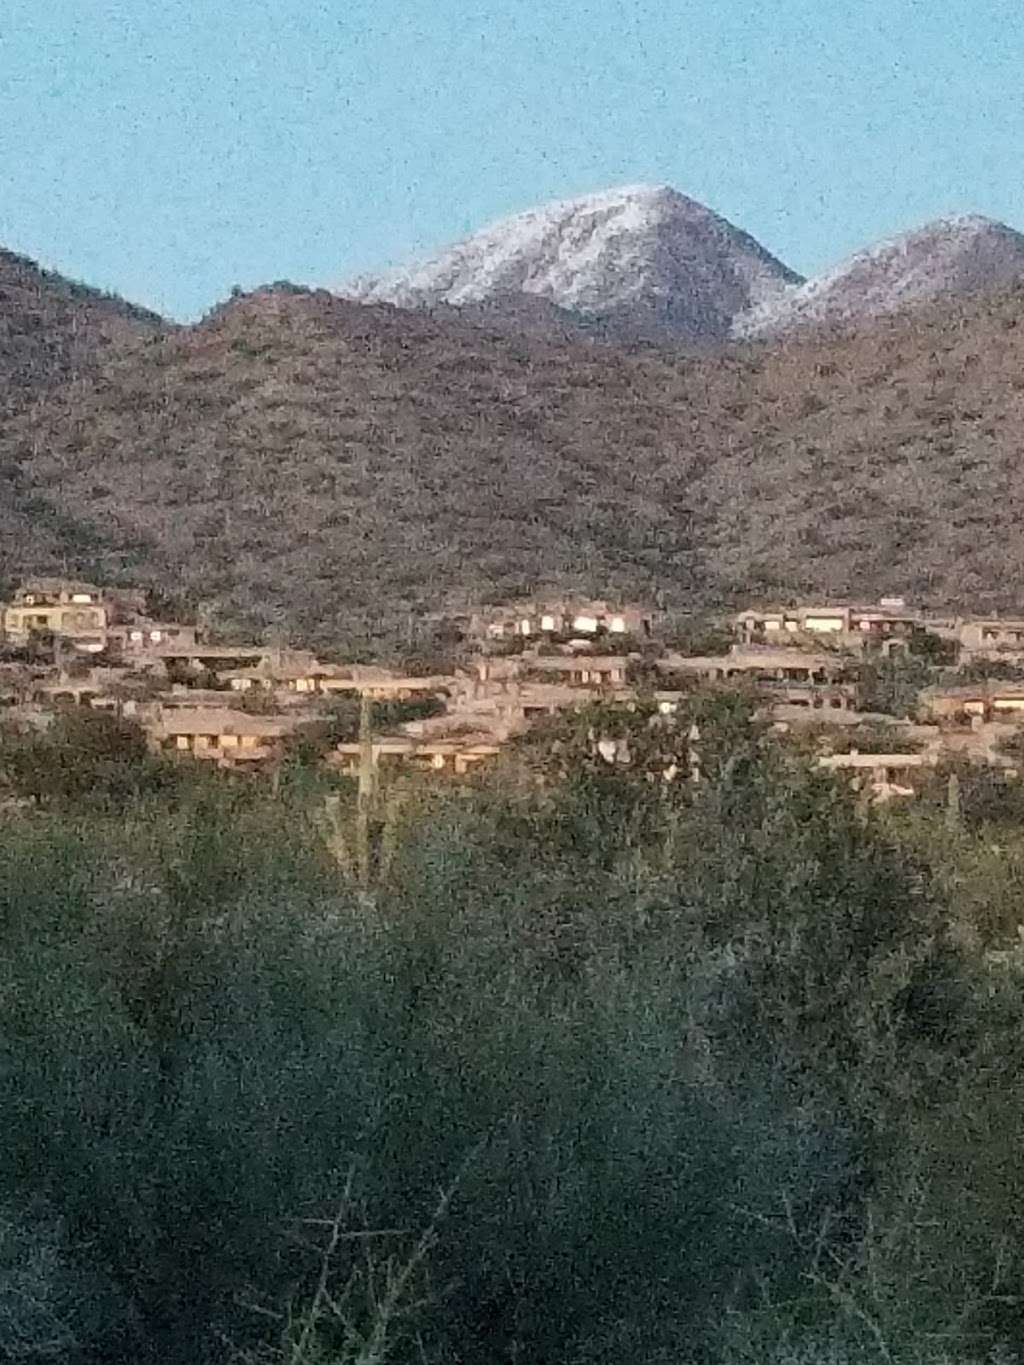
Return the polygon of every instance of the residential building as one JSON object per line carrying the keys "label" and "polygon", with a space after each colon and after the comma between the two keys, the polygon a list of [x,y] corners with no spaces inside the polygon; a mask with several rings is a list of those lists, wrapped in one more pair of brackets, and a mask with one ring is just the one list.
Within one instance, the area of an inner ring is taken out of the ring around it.
{"label": "residential building", "polygon": [[135,655],[162,648],[194,649],[198,643],[197,627],[177,622],[164,622],[151,620],[147,618],[137,618],[131,621],[112,625],[107,630],[108,647],[119,651],[125,655]]}
{"label": "residential building", "polygon": [[924,623],[920,613],[907,607],[902,598],[884,598],[879,604],[870,606],[838,605],[815,605],[764,610],[747,609],[733,618],[734,627],[747,643],[760,643],[787,638],[828,639],[838,647],[862,650],[875,648],[888,653],[899,647]]}
{"label": "residential building", "polygon": [[197,707],[161,708],[148,715],[143,723],[152,745],[157,750],[191,755],[227,767],[252,765],[272,758],[278,753],[283,739],[301,723],[301,718],[292,716],[257,716],[225,708]]}
{"label": "residential building", "polygon": [[612,605],[605,600],[565,599],[529,601],[483,610],[470,618],[469,634],[478,638],[496,640],[519,637],[530,639],[580,637],[588,640],[607,635],[623,637],[647,637],[653,633],[656,619],[654,611],[635,605]]}
{"label": "residential building", "polygon": [[386,668],[358,665],[347,665],[335,671],[335,675],[324,680],[320,690],[326,695],[356,695],[382,701],[408,700],[427,698],[444,699],[456,685],[456,678],[452,675],[413,676],[396,673]]}
{"label": "residential building", "polygon": [[550,656],[531,655],[521,658],[519,666],[519,675],[523,680],[542,681],[559,681],[570,686],[603,689],[625,686],[627,679],[629,660],[624,656],[599,656],[586,654],[577,656],[556,655]]}
{"label": "residential building", "polygon": [[657,660],[656,667],[662,674],[689,676],[710,681],[717,681],[744,678],[753,682],[772,683],[831,684],[844,679],[850,668],[849,661],[838,655],[824,652],[813,653],[793,647],[747,646],[734,645],[726,655],[704,656],[688,656],[670,653]]}
{"label": "residential building", "polygon": [[[465,774],[475,767],[500,753],[502,745],[492,732],[484,730],[443,737],[422,737],[407,735],[394,735],[373,738],[370,748],[371,762],[374,768],[394,768],[403,766],[457,776]],[[331,758],[332,765],[345,772],[358,773],[364,750],[359,742],[338,744]]]}
{"label": "residential building", "polygon": [[310,655],[301,658],[265,659],[255,666],[220,672],[218,676],[235,692],[256,689],[322,696],[339,695],[365,696],[378,700],[405,700],[422,697],[444,696],[455,683],[455,678],[444,675],[417,677],[398,674],[384,668],[370,666],[321,664]]}
{"label": "residential building", "polygon": [[1019,683],[988,680],[972,684],[926,688],[919,694],[919,716],[923,720],[965,723],[998,719],[1024,722],[1024,682]]}
{"label": "residential building", "polygon": [[957,637],[963,661],[986,659],[1016,662],[1024,661],[1024,618],[969,618],[957,622]]}
{"label": "residential building", "polygon": [[3,625],[5,638],[15,645],[26,645],[35,635],[46,634],[61,638],[74,649],[86,653],[99,653],[105,648],[108,614],[100,589],[93,584],[61,578],[38,578],[25,581],[16,591],[12,602],[3,608]]}
{"label": "residential building", "polygon": [[275,651],[261,645],[241,646],[216,646],[200,642],[192,643],[172,640],[155,644],[139,649],[132,654],[133,667],[168,677],[178,676],[182,677],[197,676],[207,673],[217,675],[231,670],[254,667],[274,655]]}

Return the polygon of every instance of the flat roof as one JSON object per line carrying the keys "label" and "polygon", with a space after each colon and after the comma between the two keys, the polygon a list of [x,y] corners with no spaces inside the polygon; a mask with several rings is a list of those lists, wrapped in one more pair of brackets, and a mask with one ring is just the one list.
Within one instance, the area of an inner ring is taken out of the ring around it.
{"label": "flat roof", "polygon": [[257,716],[224,708],[201,707],[191,708],[184,707],[165,712],[151,722],[150,728],[166,736],[181,735],[219,735],[230,734],[268,738],[279,737],[294,728],[298,722],[297,718],[286,716]]}

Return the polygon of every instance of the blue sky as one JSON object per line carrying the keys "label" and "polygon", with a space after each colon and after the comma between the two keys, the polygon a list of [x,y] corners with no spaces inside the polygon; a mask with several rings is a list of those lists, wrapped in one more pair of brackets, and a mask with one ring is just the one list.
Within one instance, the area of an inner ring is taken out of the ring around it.
{"label": "blue sky", "polygon": [[180,318],[196,317],[232,288],[283,278],[324,285],[438,246],[501,214],[553,198],[638,180],[670,183],[723,213],[805,274],[874,239],[951,211],[980,211],[1024,228],[1024,4],[1019,0],[535,0],[6,0],[0,10],[0,244]]}

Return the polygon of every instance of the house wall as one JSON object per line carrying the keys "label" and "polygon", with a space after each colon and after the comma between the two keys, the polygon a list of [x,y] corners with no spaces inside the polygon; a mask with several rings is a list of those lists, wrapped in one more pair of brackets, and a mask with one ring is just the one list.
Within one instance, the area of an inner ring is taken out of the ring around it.
{"label": "house wall", "polygon": [[50,606],[28,606],[14,605],[6,608],[4,614],[4,627],[8,634],[14,636],[26,636],[33,630],[49,631],[58,634],[67,635],[104,633],[108,619],[103,606],[68,605]]}

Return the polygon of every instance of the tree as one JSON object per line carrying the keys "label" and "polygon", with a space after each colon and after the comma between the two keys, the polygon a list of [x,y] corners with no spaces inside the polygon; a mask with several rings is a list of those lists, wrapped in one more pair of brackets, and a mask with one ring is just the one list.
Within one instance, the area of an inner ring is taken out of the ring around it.
{"label": "tree", "polygon": [[8,733],[0,746],[0,772],[13,793],[42,806],[82,800],[117,803],[168,782],[171,776],[169,765],[150,754],[144,732],[134,722],[103,712],[80,707],[57,713],[46,732]]}

